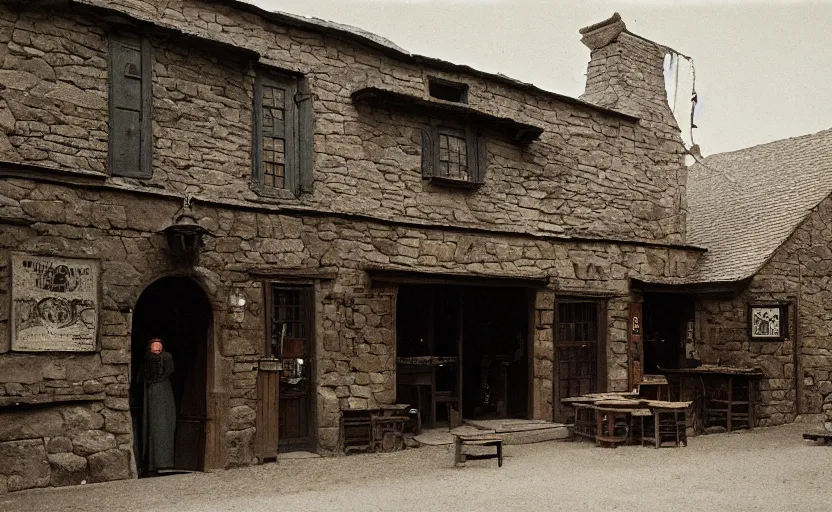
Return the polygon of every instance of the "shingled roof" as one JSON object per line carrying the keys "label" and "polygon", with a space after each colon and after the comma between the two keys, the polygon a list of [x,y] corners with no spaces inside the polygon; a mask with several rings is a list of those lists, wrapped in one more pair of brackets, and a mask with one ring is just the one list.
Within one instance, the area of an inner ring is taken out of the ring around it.
{"label": "shingled roof", "polygon": [[733,152],[711,155],[690,167],[687,188],[688,208],[688,243],[709,249],[689,279],[693,282],[735,281],[750,277],[758,271],[779,246],[783,244],[806,216],[826,197],[832,193],[832,128],[814,134],[781,140]]}

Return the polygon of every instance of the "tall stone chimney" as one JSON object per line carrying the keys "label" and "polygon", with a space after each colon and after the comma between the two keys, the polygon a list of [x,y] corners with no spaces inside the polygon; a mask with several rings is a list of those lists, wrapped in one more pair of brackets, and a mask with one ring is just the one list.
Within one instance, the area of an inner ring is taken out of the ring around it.
{"label": "tall stone chimney", "polygon": [[[690,129],[692,91],[687,91],[687,98],[680,97],[681,103],[688,102],[686,112],[679,112],[675,104],[672,108],[669,102],[674,102],[677,93],[668,88],[674,86],[675,77],[669,75],[669,62],[679,58],[686,59],[692,65],[691,60],[671,49],[629,32],[620,14],[616,13],[608,19],[581,29],[582,41],[591,51],[591,59],[588,65],[586,87],[581,99],[640,117],[643,120],[668,125],[678,131],[680,126]],[[678,115],[687,116],[678,122],[674,114],[674,107]]]}

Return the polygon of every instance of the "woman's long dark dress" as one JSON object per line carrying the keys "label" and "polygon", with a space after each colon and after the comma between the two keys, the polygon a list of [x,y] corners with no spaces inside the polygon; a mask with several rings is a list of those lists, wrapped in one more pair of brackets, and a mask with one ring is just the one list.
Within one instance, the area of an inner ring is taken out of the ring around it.
{"label": "woman's long dark dress", "polygon": [[142,445],[142,450],[147,466],[147,471],[156,471],[162,469],[170,469],[174,467],[174,444],[176,424],[176,410],[172,388],[169,378],[174,371],[173,357],[167,352],[161,352],[163,371],[160,377],[153,379],[144,378],[144,395]]}

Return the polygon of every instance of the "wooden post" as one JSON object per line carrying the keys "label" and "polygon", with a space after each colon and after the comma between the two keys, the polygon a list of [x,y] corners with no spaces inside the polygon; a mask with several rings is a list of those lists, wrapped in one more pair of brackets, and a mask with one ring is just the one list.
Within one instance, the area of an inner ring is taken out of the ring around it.
{"label": "wooden post", "polygon": [[628,380],[629,390],[633,390],[642,379],[643,369],[642,363],[643,359],[643,348],[642,339],[643,333],[642,318],[642,303],[635,302],[630,305],[630,317],[628,329],[629,344],[628,345],[628,355],[629,365]]}

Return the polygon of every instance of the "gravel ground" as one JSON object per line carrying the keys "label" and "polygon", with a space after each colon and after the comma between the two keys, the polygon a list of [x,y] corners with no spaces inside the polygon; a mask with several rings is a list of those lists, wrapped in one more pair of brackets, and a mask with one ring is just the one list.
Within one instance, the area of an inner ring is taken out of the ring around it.
{"label": "gravel ground", "polygon": [[629,447],[602,450],[587,442],[555,442],[506,447],[505,465],[498,469],[494,460],[470,461],[465,468],[452,468],[452,447],[426,447],[388,454],[283,461],[279,463],[206,474],[179,475],[138,481],[125,481],[68,488],[31,491],[0,496],[0,512],[95,511],[190,512],[203,511],[397,511],[568,511],[762,511],[832,511],[832,490],[830,486],[832,447],[817,446],[800,438],[807,425],[793,425],[746,432],[692,438],[688,447],[682,449]]}

